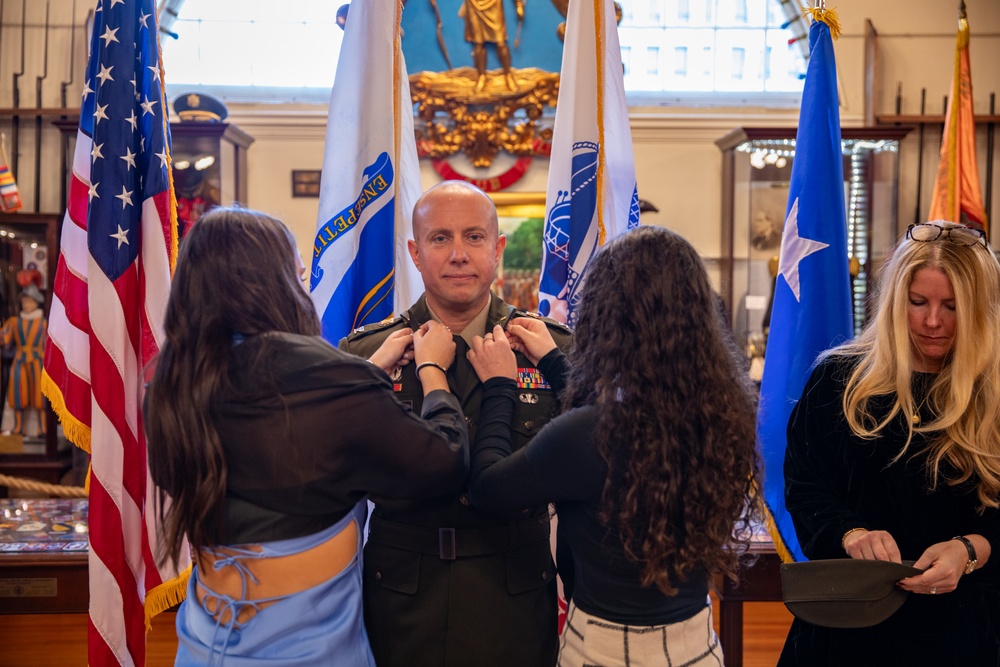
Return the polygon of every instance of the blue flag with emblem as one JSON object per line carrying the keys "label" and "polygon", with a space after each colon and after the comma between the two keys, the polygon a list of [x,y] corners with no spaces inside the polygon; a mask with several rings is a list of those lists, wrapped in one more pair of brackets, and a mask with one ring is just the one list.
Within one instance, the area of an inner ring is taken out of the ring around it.
{"label": "blue flag with emblem", "polygon": [[330,103],[317,226],[312,255],[310,292],[322,322],[323,337],[334,344],[354,329],[384,319],[409,306],[420,293],[422,284],[406,250],[413,206],[420,194],[420,176],[413,126],[408,78],[400,44],[399,27],[401,4],[395,0],[355,0],[351,3]]}
{"label": "blue flag with emblem", "polygon": [[573,326],[587,264],[600,246],[621,233],[639,225],[639,208],[632,143],[624,90],[622,63],[613,0],[597,0],[593,2],[574,2],[569,5],[546,199],[542,265],[539,289],[539,313]]}
{"label": "blue flag with emblem", "polygon": [[853,335],[842,151],[835,62],[830,27],[822,20],[836,20],[820,14],[810,28],[810,58],[803,91],[786,214],[758,414],[758,432],[764,464],[764,497],[768,512],[769,533],[782,560],[805,560],[785,505],[783,465],[786,446],[786,430],[791,411],[799,398],[818,354],[847,340]]}

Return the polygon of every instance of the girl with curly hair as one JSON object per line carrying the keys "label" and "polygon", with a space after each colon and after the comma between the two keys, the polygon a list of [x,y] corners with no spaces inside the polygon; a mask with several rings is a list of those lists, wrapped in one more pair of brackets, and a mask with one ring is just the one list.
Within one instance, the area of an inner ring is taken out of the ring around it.
{"label": "girl with curly hair", "polygon": [[[755,446],[755,398],[697,252],[679,236],[663,228],[641,227],[604,246],[589,266],[574,344],[568,360],[556,349],[541,322],[523,318],[476,341],[469,358],[484,383],[483,415],[473,453],[470,489],[473,504],[498,513],[515,512],[543,501],[554,501],[558,515],[558,563],[570,603],[560,654],[561,666],[670,664],[719,665],[723,658],[713,624],[707,590],[714,574],[735,575],[739,546],[749,542],[751,522],[760,516],[752,490],[761,465]],[[544,428],[528,446],[512,454],[510,416],[515,400],[530,400],[530,391],[519,387],[512,348],[526,351],[550,384],[563,392],[564,413]]]}

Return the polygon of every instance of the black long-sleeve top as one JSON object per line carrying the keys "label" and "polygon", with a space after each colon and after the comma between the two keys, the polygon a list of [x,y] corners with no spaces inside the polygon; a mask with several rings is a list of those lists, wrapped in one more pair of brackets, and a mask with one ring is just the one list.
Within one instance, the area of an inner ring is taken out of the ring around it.
{"label": "black long-sleeve top", "polygon": [[221,440],[227,469],[227,487],[224,502],[222,544],[242,544],[294,538],[316,533],[340,520],[366,493],[395,498],[419,498],[462,487],[468,467],[468,432],[458,401],[446,390],[430,392],[423,401],[421,418],[395,398],[389,378],[376,366],[338,350],[319,337],[280,333],[269,333],[249,338],[233,347],[228,390],[221,391],[212,401],[212,420]]}
{"label": "black long-sleeve top", "polygon": [[[845,629],[822,628],[795,620],[780,665],[898,664],[903,665],[1000,665],[1000,598],[997,594],[1000,571],[1000,513],[991,508],[979,513],[974,480],[953,487],[942,477],[933,491],[927,473],[926,434],[915,434],[907,453],[895,462],[908,433],[904,415],[898,416],[874,439],[862,439],[851,432],[842,408],[843,393],[855,362],[849,358],[829,357],[816,367],[790,417],[784,472],[786,503],[804,553],[810,559],[848,558],[840,542],[846,530],[857,527],[888,531],[896,541],[903,560],[916,560],[930,545],[948,540],[957,535],[980,534],[990,542],[993,553],[988,562],[972,574],[961,577],[956,592],[934,595],[911,594],[898,613],[873,628]],[[934,417],[924,401],[933,378],[932,374],[914,373],[913,392],[924,421]],[[895,396],[874,397],[870,408],[876,420],[889,413]]]}
{"label": "black long-sleeve top", "polygon": [[[557,507],[560,575],[573,571],[567,590],[572,590],[572,601],[583,611],[614,623],[637,625],[658,625],[686,620],[705,608],[708,589],[708,577],[698,573],[676,584],[680,592],[668,597],[657,588],[641,586],[638,566],[627,559],[616,527],[602,527],[598,514],[608,469],[593,438],[598,414],[593,405],[572,409],[547,424],[527,446],[511,454],[511,415],[518,397],[514,381],[504,378],[493,378],[484,383],[481,421],[473,448],[469,487],[473,504],[492,512],[507,513],[553,501]],[[565,354],[555,349],[539,361],[538,367],[556,390],[562,388],[567,367]],[[566,542],[573,564],[564,563]]]}

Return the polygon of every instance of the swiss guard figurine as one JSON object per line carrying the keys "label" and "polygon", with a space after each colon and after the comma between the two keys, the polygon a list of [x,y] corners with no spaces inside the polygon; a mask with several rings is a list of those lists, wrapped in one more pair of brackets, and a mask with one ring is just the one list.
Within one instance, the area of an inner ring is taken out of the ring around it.
{"label": "swiss guard figurine", "polygon": [[23,435],[24,417],[29,410],[35,410],[39,426],[38,435],[45,434],[45,420],[42,413],[43,403],[41,384],[44,348],[47,334],[47,321],[43,312],[44,297],[34,284],[29,284],[20,293],[21,311],[19,315],[8,318],[2,328],[2,338],[4,346],[14,345],[15,351],[8,388],[7,403],[14,415],[13,434]]}

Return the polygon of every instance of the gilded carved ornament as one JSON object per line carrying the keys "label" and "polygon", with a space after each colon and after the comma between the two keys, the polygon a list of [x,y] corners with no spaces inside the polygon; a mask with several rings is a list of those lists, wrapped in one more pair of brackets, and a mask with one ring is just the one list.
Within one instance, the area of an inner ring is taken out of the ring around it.
{"label": "gilded carved ornament", "polygon": [[[465,39],[472,47],[473,67],[450,67],[451,60],[441,34],[441,16],[435,0],[431,0],[438,23],[438,42],[450,69],[441,72],[425,71],[410,75],[411,98],[417,107],[416,137],[419,155],[441,160],[463,151],[475,167],[488,168],[501,150],[520,157],[547,156],[551,149],[552,127],[539,128],[545,107],[555,107],[559,88],[559,74],[534,68],[511,68],[506,25],[501,0],[464,0],[460,15],[465,21]],[[525,14],[525,0],[515,0],[517,24],[516,50]],[[486,54],[487,44],[495,49],[502,68],[486,70]],[[569,0],[550,0],[561,15],[566,16]],[[559,40],[563,39],[566,23],[560,23],[556,30]],[[616,17],[621,20],[621,6],[616,2]]]}

